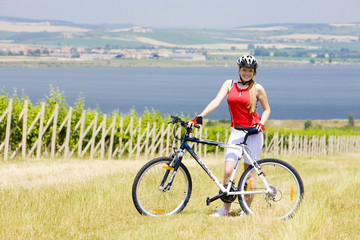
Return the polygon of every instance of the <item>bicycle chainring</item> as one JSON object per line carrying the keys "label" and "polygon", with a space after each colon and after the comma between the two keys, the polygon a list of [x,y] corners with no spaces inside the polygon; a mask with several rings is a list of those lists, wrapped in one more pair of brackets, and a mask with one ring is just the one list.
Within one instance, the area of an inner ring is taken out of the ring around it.
{"label": "bicycle chainring", "polygon": [[[222,196],[220,199],[225,203],[231,203],[235,201],[237,196],[238,195],[224,195],[226,196]],[[233,184],[230,190],[230,192],[234,192],[238,190],[237,189]],[[221,194],[222,193],[220,189],[219,194]],[[227,185],[223,186],[226,188],[227,188]]]}

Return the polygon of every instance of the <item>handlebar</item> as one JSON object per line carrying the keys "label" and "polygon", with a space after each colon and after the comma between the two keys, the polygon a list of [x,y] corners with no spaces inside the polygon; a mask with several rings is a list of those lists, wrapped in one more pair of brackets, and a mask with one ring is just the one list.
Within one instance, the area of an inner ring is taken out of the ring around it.
{"label": "handlebar", "polygon": [[[187,129],[192,129],[188,127],[188,122],[183,121],[181,118],[173,115],[171,115],[171,117],[173,120],[167,123],[177,124],[175,123],[180,123],[181,125],[182,126]],[[200,128],[200,125],[196,124],[194,124],[195,129],[196,128]]]}
{"label": "handlebar", "polygon": [[[168,124],[173,123],[171,124],[175,124],[173,131],[174,136],[177,140],[179,138],[177,138],[175,133],[176,125],[177,123],[181,123],[179,124],[186,129],[187,134],[190,134],[192,131],[192,127],[189,127],[189,123],[185,121],[184,121],[179,117],[172,115],[171,114],[172,121],[168,122]],[[197,124],[195,124],[194,126],[195,128],[199,128],[201,127]]]}
{"label": "handlebar", "polygon": [[[187,125],[189,125],[188,122],[183,121],[180,117],[172,115],[171,114],[172,121],[168,122],[168,124],[170,123],[175,124],[180,123],[182,127],[184,127],[187,131],[188,134],[192,132],[192,128]],[[253,127],[244,127],[236,126],[235,129],[238,130],[243,131],[246,133],[245,140],[246,142],[247,136],[251,135],[256,134],[258,133],[258,129]],[[192,125],[196,128],[200,128],[200,125],[196,124]]]}

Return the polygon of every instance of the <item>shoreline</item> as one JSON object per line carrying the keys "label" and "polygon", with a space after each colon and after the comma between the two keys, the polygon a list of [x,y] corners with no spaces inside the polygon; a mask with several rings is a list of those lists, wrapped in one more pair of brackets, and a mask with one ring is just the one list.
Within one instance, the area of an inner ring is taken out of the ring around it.
{"label": "shoreline", "polygon": [[[0,68],[9,67],[30,68],[75,67],[165,67],[163,68],[170,67],[232,67],[236,64],[231,60],[217,60],[195,61],[165,60],[146,60],[142,59],[138,60],[134,59],[103,59],[87,60],[75,58],[76,59],[68,58],[59,58],[37,57],[20,57],[14,56],[10,57],[6,56],[7,57],[0,57]],[[258,58],[262,66],[343,66],[360,65],[360,62],[348,62],[334,61],[330,63],[321,61],[312,63],[308,60],[301,59],[295,60],[273,59],[275,60],[264,59]]]}

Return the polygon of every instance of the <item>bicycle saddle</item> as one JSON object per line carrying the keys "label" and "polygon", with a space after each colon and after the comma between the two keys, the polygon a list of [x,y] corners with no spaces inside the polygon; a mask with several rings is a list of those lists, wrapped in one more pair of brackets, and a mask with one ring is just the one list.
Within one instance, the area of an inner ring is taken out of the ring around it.
{"label": "bicycle saddle", "polygon": [[248,135],[257,134],[258,132],[257,128],[250,127],[246,127],[236,126],[235,129],[238,130],[245,131]]}

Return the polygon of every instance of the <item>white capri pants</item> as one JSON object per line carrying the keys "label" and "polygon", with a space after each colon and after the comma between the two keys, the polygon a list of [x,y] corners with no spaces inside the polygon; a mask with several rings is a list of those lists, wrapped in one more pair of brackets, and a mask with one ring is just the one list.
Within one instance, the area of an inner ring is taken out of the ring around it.
{"label": "white capri pants", "polygon": [[[260,154],[263,146],[263,132],[258,132],[260,133],[248,136],[247,141],[247,147],[249,151],[249,155],[255,160],[258,160]],[[231,132],[229,139],[228,144],[240,144],[244,139],[246,133],[243,131],[237,130],[233,127],[230,128]],[[236,162],[238,158],[238,157],[241,153],[241,150],[234,149],[230,148],[227,148],[226,151],[225,157],[225,161],[232,161]],[[248,164],[252,164],[251,163],[245,154],[244,156],[244,163]]]}

